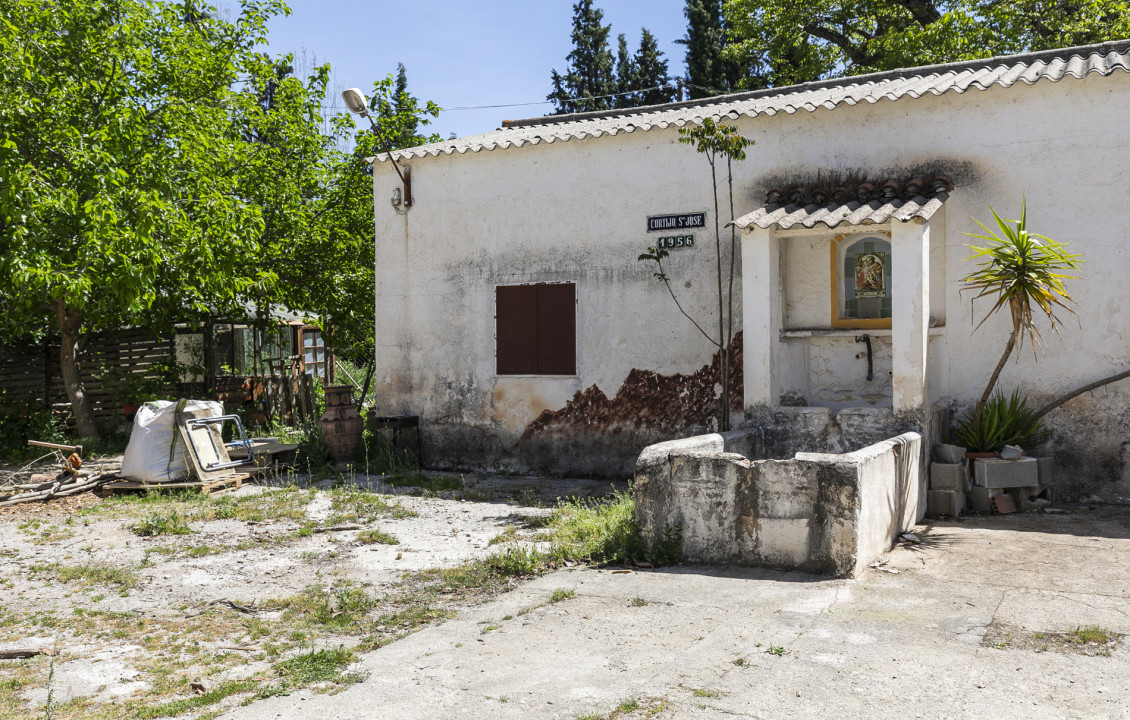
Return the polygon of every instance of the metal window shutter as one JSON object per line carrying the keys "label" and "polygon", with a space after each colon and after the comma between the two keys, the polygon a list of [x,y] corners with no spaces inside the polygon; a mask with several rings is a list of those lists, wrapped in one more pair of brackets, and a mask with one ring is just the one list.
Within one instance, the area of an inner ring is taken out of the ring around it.
{"label": "metal window shutter", "polygon": [[536,286],[538,293],[538,346],[537,350],[538,372],[542,374],[563,375],[576,375],[576,367],[575,284],[550,284]]}
{"label": "metal window shutter", "polygon": [[538,286],[526,285],[522,286],[500,286],[496,288],[497,373],[501,375],[510,374],[534,374],[538,372]]}

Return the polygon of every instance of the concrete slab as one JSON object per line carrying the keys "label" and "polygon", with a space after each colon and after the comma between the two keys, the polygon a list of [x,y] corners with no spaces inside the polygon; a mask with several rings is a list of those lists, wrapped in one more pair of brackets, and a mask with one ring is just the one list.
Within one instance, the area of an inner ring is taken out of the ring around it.
{"label": "concrete slab", "polygon": [[[537,718],[569,720],[592,714],[605,717],[630,698],[661,710],[622,717],[698,718],[900,717],[994,719],[1006,715],[1027,718],[1130,718],[1130,652],[1124,639],[1107,649],[1109,655],[1026,647],[1020,640],[1090,625],[1130,635],[1130,508],[1075,509],[1068,513],[975,517],[929,523],[914,529],[922,542],[897,546],[883,566],[899,573],[872,571],[855,580],[821,579],[799,573],[696,566],[624,573],[593,569],[569,570],[538,578],[491,602],[367,655],[361,664],[369,679],[333,696],[311,691],[260,701],[224,714],[226,720],[406,718]],[[554,588],[574,588],[577,597],[544,606]],[[500,628],[483,634],[487,622]]]}

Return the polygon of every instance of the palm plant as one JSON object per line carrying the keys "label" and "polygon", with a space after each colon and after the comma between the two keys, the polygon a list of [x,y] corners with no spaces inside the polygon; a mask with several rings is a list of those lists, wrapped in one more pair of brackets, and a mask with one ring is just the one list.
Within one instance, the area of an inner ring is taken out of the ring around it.
{"label": "palm plant", "polygon": [[978,423],[1005,364],[1018,343],[1022,348],[1026,337],[1036,355],[1036,345],[1043,345],[1043,339],[1035,323],[1034,311],[1038,310],[1047,317],[1053,330],[1058,334],[1060,322],[1055,310],[1062,309],[1075,314],[1068,304],[1073,302],[1062,281],[1078,277],[1063,273],[1078,267],[1080,255],[1067,253],[1064,245],[1042,235],[1028,232],[1026,226],[1026,203],[1022,203],[1020,220],[1004,220],[990,207],[1000,234],[978,221],[985,234],[964,233],[991,244],[984,246],[968,245],[975,252],[968,260],[984,259],[977,269],[963,277],[964,289],[977,292],[973,300],[988,297],[996,300],[976,327],[978,328],[998,310],[1008,307],[1012,322],[1012,329],[1004,351],[973,413],[972,422]]}

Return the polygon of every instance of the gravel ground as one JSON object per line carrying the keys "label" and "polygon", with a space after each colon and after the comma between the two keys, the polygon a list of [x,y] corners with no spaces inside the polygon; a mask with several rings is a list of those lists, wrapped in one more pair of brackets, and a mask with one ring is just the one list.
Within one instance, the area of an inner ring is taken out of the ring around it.
{"label": "gravel ground", "polygon": [[[155,503],[128,497],[102,499],[90,494],[0,509],[0,649],[48,648],[59,655],[0,662],[0,718],[43,717],[50,690],[53,717],[145,717],[146,708],[165,702],[183,701],[252,677],[260,687],[284,675],[272,667],[288,659],[327,648],[354,647],[365,641],[358,627],[389,611],[431,614],[394,619],[376,629],[386,634],[381,646],[435,620],[453,616],[495,594],[499,586],[479,594],[436,589],[423,580],[436,568],[459,568],[508,547],[537,546],[537,517],[551,515],[555,497],[606,493],[609,484],[559,480],[549,484],[528,478],[463,478],[464,491],[430,491],[385,485],[379,477],[351,476],[300,487],[279,488],[248,485],[218,498]],[[186,521],[191,534],[140,536],[134,529],[175,511]],[[188,715],[204,717],[249,696],[245,687],[229,699]],[[316,622],[309,618],[314,611],[293,601],[295,597],[324,603],[326,615]],[[313,683],[315,689],[332,689],[337,679]],[[368,604],[358,609],[348,605],[358,597]],[[385,542],[365,541],[378,530]]]}

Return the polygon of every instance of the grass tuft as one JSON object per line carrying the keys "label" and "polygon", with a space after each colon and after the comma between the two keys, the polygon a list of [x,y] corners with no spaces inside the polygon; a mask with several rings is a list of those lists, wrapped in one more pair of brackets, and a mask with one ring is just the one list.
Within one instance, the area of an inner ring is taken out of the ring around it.
{"label": "grass tuft", "polygon": [[1079,644],[1095,644],[1104,645],[1113,642],[1116,636],[1109,631],[1097,626],[1088,626],[1086,627],[1078,627],[1067,634],[1069,641]]}
{"label": "grass tuft", "polygon": [[548,602],[551,603],[556,603],[568,599],[576,597],[575,590],[563,588],[557,588],[551,595]]}

